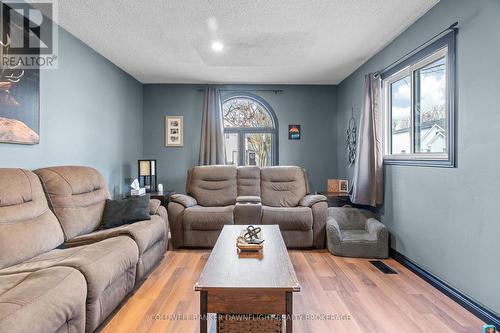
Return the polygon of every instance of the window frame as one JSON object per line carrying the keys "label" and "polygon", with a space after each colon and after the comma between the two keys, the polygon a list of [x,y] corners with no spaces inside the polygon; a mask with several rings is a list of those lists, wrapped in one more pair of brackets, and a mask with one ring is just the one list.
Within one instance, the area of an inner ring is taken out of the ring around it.
{"label": "window frame", "polygon": [[[234,133],[238,133],[238,166],[246,166],[245,145],[245,134],[266,134],[268,133],[272,135],[272,144],[271,165],[275,166],[279,165],[279,153],[278,149],[279,145],[278,132],[279,134],[278,120],[272,107],[264,99],[257,95],[247,92],[237,92],[226,96],[222,99],[221,106],[221,110],[225,103],[232,99],[241,98],[250,99],[259,104],[267,111],[271,119],[273,127],[223,127],[224,134]],[[222,119],[223,123],[224,119]]]}
{"label": "window frame", "polygon": [[[455,56],[456,32],[452,31],[421,50],[405,59],[396,65],[381,73],[382,86],[383,112],[383,134],[384,164],[395,165],[427,166],[442,167],[455,167],[456,148],[455,143]],[[415,72],[431,63],[440,59],[446,56],[446,92],[445,105],[447,118],[445,123],[447,136],[446,153],[431,153],[419,152],[415,153],[415,93],[414,89],[415,83]],[[392,125],[391,84],[405,77],[409,77],[410,83],[410,154],[392,154]]]}

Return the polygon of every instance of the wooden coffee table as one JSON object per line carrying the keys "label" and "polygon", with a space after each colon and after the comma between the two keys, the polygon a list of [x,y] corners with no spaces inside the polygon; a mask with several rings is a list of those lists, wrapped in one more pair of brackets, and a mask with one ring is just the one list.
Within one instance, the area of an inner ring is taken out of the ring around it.
{"label": "wooden coffee table", "polygon": [[222,231],[194,289],[200,292],[200,333],[207,333],[207,313],[240,314],[286,314],[286,333],[292,333],[292,293],[301,290],[278,225],[259,225],[263,230],[264,246],[261,255],[250,255],[240,256],[236,247],[236,239],[242,229],[247,227],[243,225],[225,225]]}

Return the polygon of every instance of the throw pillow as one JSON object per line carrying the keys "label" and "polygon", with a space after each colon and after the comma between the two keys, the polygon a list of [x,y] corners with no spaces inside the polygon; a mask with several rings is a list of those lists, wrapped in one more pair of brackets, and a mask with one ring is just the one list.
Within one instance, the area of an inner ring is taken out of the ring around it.
{"label": "throw pillow", "polygon": [[149,212],[149,204],[150,198],[148,194],[143,196],[134,196],[119,200],[106,200],[105,207],[101,223],[101,229],[108,229],[117,227],[123,225],[145,220],[150,220],[151,218]]}

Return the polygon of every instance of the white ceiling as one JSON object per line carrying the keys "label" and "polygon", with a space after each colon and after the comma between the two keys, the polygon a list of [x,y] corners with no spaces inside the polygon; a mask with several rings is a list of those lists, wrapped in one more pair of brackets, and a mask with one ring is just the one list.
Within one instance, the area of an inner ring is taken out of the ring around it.
{"label": "white ceiling", "polygon": [[[188,83],[337,84],[385,46],[440,0],[220,0],[216,1],[190,0],[60,0],[58,4],[58,24],[143,83]],[[221,40],[225,49],[218,54],[211,50],[212,40]]]}

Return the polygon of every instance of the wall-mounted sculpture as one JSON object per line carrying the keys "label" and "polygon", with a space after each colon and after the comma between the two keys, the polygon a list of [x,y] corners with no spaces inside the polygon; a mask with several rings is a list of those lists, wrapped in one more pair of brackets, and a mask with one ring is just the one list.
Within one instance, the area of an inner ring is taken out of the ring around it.
{"label": "wall-mounted sculpture", "polygon": [[356,121],[354,117],[354,111],[352,107],[351,117],[348,123],[348,127],[346,131],[347,136],[346,141],[346,147],[348,154],[349,167],[350,166],[354,164],[356,157],[357,134],[357,128]]}

